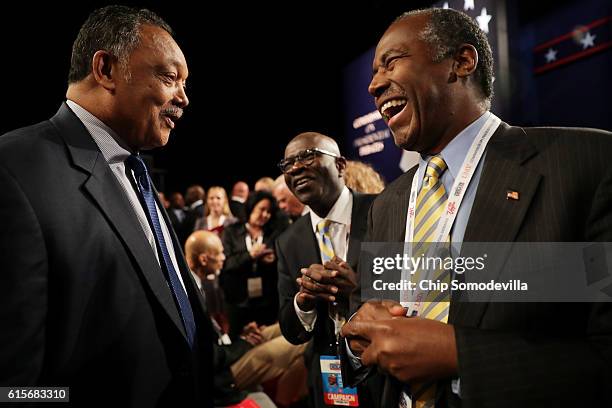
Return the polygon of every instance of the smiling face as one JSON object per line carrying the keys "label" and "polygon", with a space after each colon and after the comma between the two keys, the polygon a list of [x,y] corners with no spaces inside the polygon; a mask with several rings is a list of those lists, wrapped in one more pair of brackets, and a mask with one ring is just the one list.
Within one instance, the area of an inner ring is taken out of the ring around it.
{"label": "smiling face", "polygon": [[[290,169],[285,172],[285,181],[287,186],[300,202],[311,207],[317,215],[325,217],[339,196],[344,186],[344,181],[343,177],[346,160],[342,157],[335,158],[325,154],[316,153],[312,164],[308,166],[296,162]],[[307,149],[317,148],[325,150],[340,156],[337,145],[331,138],[315,133],[304,133],[294,138],[287,146],[285,150],[285,159],[296,157]]]}
{"label": "smiling face", "polygon": [[208,192],[207,197],[207,205],[210,213],[216,216],[220,216],[223,212],[226,201],[226,197],[224,192],[221,188],[211,187]]}
{"label": "smiling face", "polygon": [[430,46],[418,37],[426,25],[430,16],[423,14],[406,17],[392,24],[384,34],[377,46],[373,66],[373,78],[369,87],[369,93],[374,97],[377,108],[392,131],[396,145],[404,149],[427,153],[438,153],[446,142],[455,135],[448,128],[453,118],[456,103],[452,91],[453,58],[446,58],[439,62],[433,62]]}
{"label": "smiling face", "polygon": [[270,219],[271,218],[272,204],[269,199],[263,199],[258,202],[255,205],[249,216],[249,224],[256,227],[263,228]]}
{"label": "smiling face", "polygon": [[168,141],[170,133],[189,102],[185,92],[185,83],[188,73],[185,57],[177,44],[168,32],[161,28],[149,25],[143,25],[140,31],[140,43],[130,54],[127,73],[118,63],[119,73],[115,78],[115,85],[111,126],[133,150],[148,149],[165,145]]}

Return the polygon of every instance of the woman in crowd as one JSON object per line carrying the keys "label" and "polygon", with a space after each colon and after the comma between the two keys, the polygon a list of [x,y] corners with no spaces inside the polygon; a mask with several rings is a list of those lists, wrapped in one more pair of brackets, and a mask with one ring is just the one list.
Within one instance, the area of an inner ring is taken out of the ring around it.
{"label": "woman in crowd", "polygon": [[225,230],[223,236],[223,244],[226,261],[220,277],[220,284],[224,291],[230,323],[230,335],[237,335],[248,322],[255,321],[261,325],[268,325],[277,321],[278,303],[276,257],[274,250],[275,241],[283,228],[275,222],[277,209],[275,200],[270,193],[263,191],[256,191],[250,195],[245,204],[247,219],[247,223],[239,223],[228,226]]}
{"label": "woman in crowd", "polygon": [[223,232],[224,228],[236,222],[237,220],[232,214],[230,210],[227,195],[223,187],[216,186],[208,188],[205,211],[203,216],[197,219],[194,230],[206,230],[216,232],[219,236]]}
{"label": "woman in crowd", "polygon": [[347,161],[344,177],[347,187],[356,192],[371,194],[378,194],[385,189],[385,185],[384,180],[380,174],[376,172],[371,165],[357,161]]}

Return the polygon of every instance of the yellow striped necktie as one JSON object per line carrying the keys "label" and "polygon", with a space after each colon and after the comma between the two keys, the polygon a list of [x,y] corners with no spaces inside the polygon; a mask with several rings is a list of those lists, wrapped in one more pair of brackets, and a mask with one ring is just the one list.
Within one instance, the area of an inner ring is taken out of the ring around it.
{"label": "yellow striped necktie", "polygon": [[[422,186],[417,198],[414,228],[414,243],[413,256],[419,256],[425,254],[428,248],[427,243],[432,243],[437,225],[446,207],[448,195],[441,181],[441,177],[447,166],[443,159],[437,155],[429,160]],[[422,303],[420,317],[448,323],[449,305],[447,294],[440,294],[430,301]],[[435,406],[436,384],[432,383],[415,383],[411,384],[413,408],[431,408]],[[450,283],[450,271],[443,270],[433,270],[430,280]],[[422,275],[427,271],[417,271],[417,275]]]}
{"label": "yellow striped necktie", "polygon": [[334,252],[333,245],[331,240],[330,229],[332,222],[331,220],[323,219],[317,223],[317,238],[322,259],[323,263],[324,263],[330,260],[334,257]]}

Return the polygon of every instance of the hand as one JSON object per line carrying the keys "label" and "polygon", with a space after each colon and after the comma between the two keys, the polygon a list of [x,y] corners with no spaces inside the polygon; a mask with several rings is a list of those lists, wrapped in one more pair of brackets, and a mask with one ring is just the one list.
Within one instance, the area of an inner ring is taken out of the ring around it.
{"label": "hand", "polygon": [[336,297],[341,298],[339,299],[348,301],[351,294],[357,286],[357,279],[355,273],[347,262],[336,256],[332,260],[328,261],[324,264],[325,269],[338,272],[336,273],[331,282],[338,290]]}
{"label": "hand", "polygon": [[261,331],[261,327],[258,326],[256,322],[253,321],[248,324],[244,326],[242,333],[240,337],[241,338],[249,343],[254,346],[258,345],[264,342],[264,340]]}
{"label": "hand", "polygon": [[361,362],[367,366],[376,365],[381,369],[403,382],[417,381],[427,381],[457,375],[457,353],[454,326],[437,321],[416,317],[412,318],[404,317],[393,317],[386,320],[352,320],[342,327],[342,334],[347,337],[358,337],[367,340],[369,344],[361,355]]}
{"label": "hand", "polygon": [[[406,315],[406,309],[396,302],[388,300],[384,300],[382,301],[369,301],[362,305],[355,315],[351,318],[351,322],[385,320]],[[348,336],[344,335],[349,339],[349,346],[354,355],[360,356],[370,343],[369,339],[366,339],[362,337]]]}
{"label": "hand", "polygon": [[269,249],[266,254],[261,257],[261,260],[263,263],[270,264],[274,263],[276,260],[276,258],[273,250]]}
{"label": "hand", "polygon": [[320,298],[326,301],[332,301],[348,302],[349,296],[357,285],[355,274],[348,264],[338,257],[336,257],[322,265],[318,264],[314,264],[307,268],[300,269],[303,277],[297,278],[297,282],[300,287],[300,293],[297,299],[298,305],[302,308],[303,304],[314,307],[314,299]]}
{"label": "hand", "polygon": [[268,248],[265,244],[261,243],[257,243],[253,244],[250,251],[249,251],[251,258],[256,260],[272,252],[273,254],[273,250]]}
{"label": "hand", "polygon": [[296,301],[301,310],[308,311],[314,309],[316,302],[316,298],[320,298],[326,301],[335,301],[338,288],[331,284],[322,283],[333,281],[333,277],[338,271],[325,270],[322,264],[313,264],[306,268],[301,269],[302,276],[296,279],[299,286],[299,291],[297,295]]}

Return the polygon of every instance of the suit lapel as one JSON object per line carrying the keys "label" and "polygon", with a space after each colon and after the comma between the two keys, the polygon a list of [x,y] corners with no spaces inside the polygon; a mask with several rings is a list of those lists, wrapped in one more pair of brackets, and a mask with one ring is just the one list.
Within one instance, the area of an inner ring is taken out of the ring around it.
{"label": "suit lapel", "polygon": [[[304,242],[304,246],[291,246],[295,249],[294,253],[298,261],[297,263],[301,267],[307,267],[314,263],[321,264],[321,258],[318,243],[312,228],[310,216],[308,214],[302,217],[303,222],[295,226],[297,227],[294,232],[297,242],[301,241]],[[299,275],[299,270],[297,272]]]}
{"label": "suit lapel", "polygon": [[92,138],[83,125],[64,103],[58,113],[51,120],[66,142],[73,163],[91,176],[82,185],[123,243],[129,250],[140,269],[153,293],[170,318],[186,340],[184,328],[170,290],[150,245],[145,238],[142,229],[126,196]]}
{"label": "suit lapel", "polygon": [[364,195],[355,192],[351,192],[353,196],[353,202],[351,216],[351,222],[348,247],[347,256],[347,263],[355,270],[359,259],[362,239],[365,236],[367,228],[367,212],[368,208],[364,208],[369,201],[365,200]]}
{"label": "suit lapel", "polygon": [[385,204],[391,207],[389,214],[389,219],[385,222],[389,229],[389,236],[392,242],[404,242],[406,234],[406,225],[412,181],[415,174],[419,166],[415,166],[403,175],[402,176],[403,188],[398,188],[396,199],[387,201]]}
{"label": "suit lapel", "polygon": [[[511,242],[515,241],[529,207],[535,195],[542,176],[526,168],[523,164],[538,152],[527,140],[524,131],[520,128],[511,128],[503,122],[494,135],[489,145],[477,191],[464,236],[464,242],[480,242],[484,243]],[[451,322],[477,327],[486,308],[487,302],[474,303],[452,302],[450,316]],[[500,273],[503,262],[497,262],[489,272],[490,278],[496,280]],[[519,200],[506,198],[509,192],[518,192]],[[480,256],[483,254],[467,254],[462,251],[462,256]],[[508,255],[507,250],[502,259]]]}

